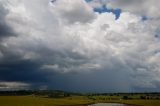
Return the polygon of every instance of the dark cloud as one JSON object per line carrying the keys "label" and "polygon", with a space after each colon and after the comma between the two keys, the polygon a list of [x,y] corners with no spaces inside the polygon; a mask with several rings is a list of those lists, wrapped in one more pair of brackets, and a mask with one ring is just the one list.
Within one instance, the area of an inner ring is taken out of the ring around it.
{"label": "dark cloud", "polygon": [[[0,61],[0,81],[11,81],[22,82],[31,84],[32,88],[36,88],[38,89],[44,86],[47,86],[47,88],[57,89],[61,89],[65,90],[66,89],[71,90],[72,88],[71,89],[72,84],[70,82],[75,79],[70,78],[72,77],[76,74],[78,74],[78,73],[74,71],[79,70],[78,67],[79,65],[87,63],[87,61],[88,59],[82,56],[75,53],[71,53],[70,51],[66,50],[62,51],[64,52],[53,51],[47,48],[42,46],[35,50],[34,51],[31,47],[30,50],[41,54],[38,54],[42,57],[34,60],[30,59],[25,59],[24,60],[23,55],[17,53],[9,52],[13,50],[11,48],[9,51],[9,49],[3,46],[1,46],[1,51],[3,54],[3,56]],[[58,64],[59,66],[59,68],[55,69],[45,69],[41,68],[46,64],[47,65]],[[63,70],[67,69],[66,70],[66,71]]]}
{"label": "dark cloud", "polygon": [[9,11],[2,5],[4,4],[0,4],[0,39],[5,37],[14,36],[15,36],[15,34],[13,30],[6,21],[6,17]]}
{"label": "dark cloud", "polygon": [[1,71],[0,80],[4,81],[2,80],[13,81],[18,81],[33,82],[31,81],[36,82],[40,82],[42,81],[43,83],[43,79],[45,82],[45,77],[44,73],[38,72],[37,71],[37,70],[39,67],[40,66],[32,62],[28,61],[19,60],[19,61],[8,62],[4,63],[0,63],[0,73]]}

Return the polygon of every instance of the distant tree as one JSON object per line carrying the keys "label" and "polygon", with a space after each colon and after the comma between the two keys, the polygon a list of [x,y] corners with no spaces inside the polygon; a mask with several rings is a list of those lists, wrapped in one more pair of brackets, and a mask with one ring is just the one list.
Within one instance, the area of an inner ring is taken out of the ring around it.
{"label": "distant tree", "polygon": [[64,93],[64,97],[69,97],[71,95],[68,93]]}
{"label": "distant tree", "polygon": [[146,97],[144,96],[140,96],[140,99],[146,99]]}
{"label": "distant tree", "polygon": [[149,97],[145,98],[149,100],[151,98]]}
{"label": "distant tree", "polygon": [[129,99],[128,96],[123,96],[124,101],[125,100]]}

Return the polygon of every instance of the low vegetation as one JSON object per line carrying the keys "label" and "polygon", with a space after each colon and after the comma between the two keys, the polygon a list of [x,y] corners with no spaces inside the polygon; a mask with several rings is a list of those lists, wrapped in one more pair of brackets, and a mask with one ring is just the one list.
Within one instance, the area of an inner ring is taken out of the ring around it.
{"label": "low vegetation", "polygon": [[160,93],[110,93],[92,94],[86,94],[74,93],[59,91],[50,91],[44,90],[46,91],[14,91],[4,92],[0,92],[0,106],[68,106],[79,106],[83,105],[84,106],[88,104],[101,103],[118,103],[129,104],[139,106],[160,106]]}

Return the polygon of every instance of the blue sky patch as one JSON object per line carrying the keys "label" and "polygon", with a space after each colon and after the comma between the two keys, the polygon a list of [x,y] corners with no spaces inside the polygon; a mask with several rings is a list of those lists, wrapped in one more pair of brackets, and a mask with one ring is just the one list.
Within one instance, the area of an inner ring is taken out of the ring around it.
{"label": "blue sky patch", "polygon": [[94,11],[100,13],[109,12],[113,12],[111,13],[115,14],[117,20],[119,18],[121,13],[121,9],[108,9],[105,5],[99,8],[94,8]]}
{"label": "blue sky patch", "polygon": [[[101,13],[99,14],[107,12],[113,12],[111,13],[115,14],[116,18],[116,20],[120,17],[121,11],[121,9],[108,9],[106,5],[103,5],[100,7],[92,9],[96,12]],[[90,2],[94,1],[92,0],[85,0],[87,3]]]}

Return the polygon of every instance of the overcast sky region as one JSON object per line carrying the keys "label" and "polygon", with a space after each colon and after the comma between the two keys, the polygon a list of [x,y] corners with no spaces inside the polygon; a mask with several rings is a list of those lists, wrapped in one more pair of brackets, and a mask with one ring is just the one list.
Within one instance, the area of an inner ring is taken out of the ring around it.
{"label": "overcast sky region", "polygon": [[160,91],[160,11],[159,13],[160,7],[159,0],[0,0],[0,90],[10,90],[33,89],[52,89],[79,92],[135,92]]}

